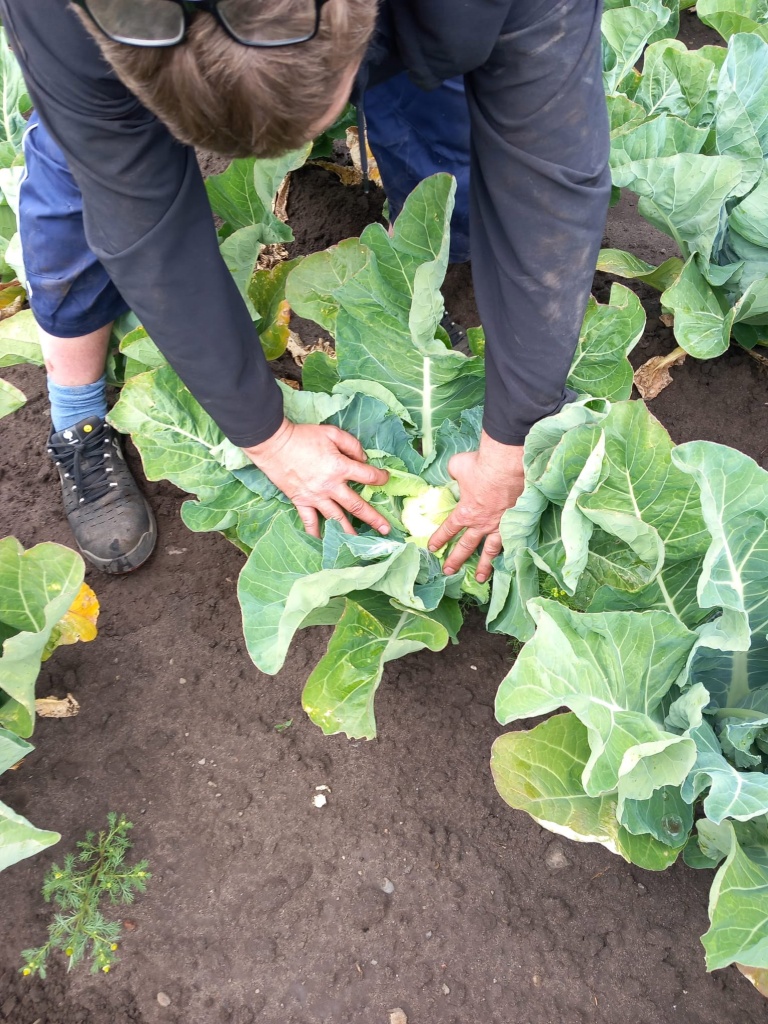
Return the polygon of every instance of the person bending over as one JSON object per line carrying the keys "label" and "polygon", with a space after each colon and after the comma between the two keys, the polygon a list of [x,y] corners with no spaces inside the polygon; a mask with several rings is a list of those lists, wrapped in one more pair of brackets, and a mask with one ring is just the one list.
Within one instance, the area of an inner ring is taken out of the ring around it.
{"label": "person bending over", "polygon": [[293,501],[308,533],[318,536],[320,517],[336,519],[351,532],[350,515],[386,534],[389,525],[349,484],[383,482],[387,474],[367,464],[358,440],[330,425],[296,425],[284,417],[280,391],[269,369],[247,310],[223,259],[193,146],[231,156],[273,157],[306,143],[336,119],[353,92],[368,114],[370,140],[395,212],[417,180],[436,170],[454,171],[460,184],[453,248],[469,240],[476,297],[486,336],[486,396],[480,449],[454,457],[449,467],[460,488],[460,502],[429,543],[435,549],[461,534],[444,567],[452,574],[483,544],[476,578],[484,581],[500,548],[499,521],[523,491],[522,446],[530,426],[571,400],[565,384],[592,280],[610,194],[608,120],[601,81],[600,0],[187,0],[185,0],[0,0],[0,10],[35,108],[24,139],[27,173],[20,192],[20,228],[31,308],[39,325],[48,376],[52,424],[48,450],[61,476],[65,508],[78,545],[89,562],[112,574],[134,570],[150,556],[157,535],[151,511],[131,476],[106,415],[104,368],[112,321],[130,307],[189,389],[226,435]]}

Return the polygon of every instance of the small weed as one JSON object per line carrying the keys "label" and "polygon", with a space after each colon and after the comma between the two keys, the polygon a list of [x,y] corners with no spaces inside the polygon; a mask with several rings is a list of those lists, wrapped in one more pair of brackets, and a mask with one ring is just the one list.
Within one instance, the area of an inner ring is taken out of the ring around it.
{"label": "small weed", "polygon": [[285,731],[292,726],[293,722],[292,718],[287,720],[279,723],[274,726],[274,730],[279,733],[281,733]]}
{"label": "small weed", "polygon": [[68,958],[68,971],[87,955],[91,957],[91,973],[108,973],[118,958],[116,952],[121,931],[121,923],[107,920],[98,908],[102,898],[107,897],[113,905],[133,903],[135,892],[144,892],[150,875],[146,860],[126,869],[123,863],[131,844],[126,834],[134,825],[111,811],[108,815],[108,828],[97,833],[88,832],[84,841],[78,842],[79,854],[66,854],[63,867],[54,864],[44,879],[42,893],[46,902],[54,902],[59,909],[49,927],[49,941],[41,947],[22,951],[24,965],[20,970],[24,976],[37,975],[45,979],[47,958],[52,951],[58,949]]}

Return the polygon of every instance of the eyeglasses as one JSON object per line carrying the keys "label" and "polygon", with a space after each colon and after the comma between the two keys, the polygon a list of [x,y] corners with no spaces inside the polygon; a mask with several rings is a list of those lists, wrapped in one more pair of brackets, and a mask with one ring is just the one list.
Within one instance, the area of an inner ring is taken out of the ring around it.
{"label": "eyeglasses", "polygon": [[[259,0],[249,4],[239,0],[72,0],[83,9],[102,33],[114,42],[141,47],[169,47],[179,44],[186,35],[192,15],[201,12],[210,13],[227,35],[241,45],[253,47],[280,47],[309,41],[318,34],[321,9],[328,0],[300,0],[288,11],[283,11],[274,18],[265,17]],[[255,17],[254,6],[260,16]]]}

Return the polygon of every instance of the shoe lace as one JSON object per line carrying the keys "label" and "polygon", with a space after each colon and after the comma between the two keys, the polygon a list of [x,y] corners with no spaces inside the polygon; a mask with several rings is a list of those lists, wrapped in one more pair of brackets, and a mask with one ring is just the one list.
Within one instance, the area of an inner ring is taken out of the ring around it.
{"label": "shoe lace", "polygon": [[55,457],[55,464],[64,468],[64,477],[73,481],[72,486],[78,496],[78,504],[89,504],[103,497],[110,489],[119,486],[116,482],[108,480],[112,470],[108,461],[112,457],[107,448],[111,446],[111,436],[104,423],[98,426],[84,439],[74,444],[65,444],[51,445],[48,452]]}

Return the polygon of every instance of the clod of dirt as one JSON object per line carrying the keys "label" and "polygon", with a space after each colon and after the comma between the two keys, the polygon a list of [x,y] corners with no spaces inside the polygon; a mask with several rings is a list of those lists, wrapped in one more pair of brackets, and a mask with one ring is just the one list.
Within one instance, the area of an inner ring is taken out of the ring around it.
{"label": "clod of dirt", "polygon": [[164,1007],[168,1007],[171,1003],[171,999],[166,993],[161,991],[162,992],[158,992],[156,997],[158,1002],[160,1006]]}
{"label": "clod of dirt", "polygon": [[407,1017],[403,1010],[399,1007],[389,1011],[389,1024],[408,1024]]}
{"label": "clod of dirt", "polygon": [[547,867],[550,871],[558,871],[571,866],[571,862],[566,855],[562,846],[558,843],[552,843],[549,847],[545,855],[544,860]]}

